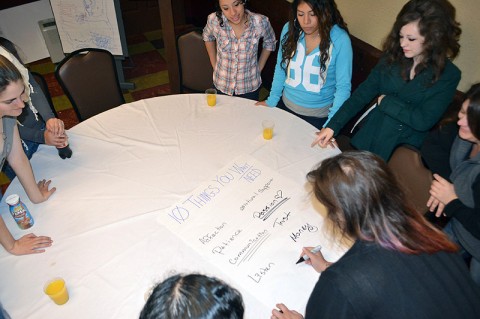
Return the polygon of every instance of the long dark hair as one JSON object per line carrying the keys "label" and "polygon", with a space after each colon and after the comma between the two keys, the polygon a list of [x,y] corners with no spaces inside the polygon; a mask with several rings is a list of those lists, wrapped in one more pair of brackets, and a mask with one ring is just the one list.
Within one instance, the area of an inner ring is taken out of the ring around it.
{"label": "long dark hair", "polygon": [[[215,10],[216,16],[219,22],[220,27],[222,27],[222,29],[224,25],[222,15],[222,11],[219,2],[219,0],[216,0],[215,3]],[[244,9],[247,9],[247,0],[240,0],[244,7]],[[246,15],[249,13],[245,12]],[[248,19],[247,20],[248,22]]]}
{"label": "long dark hair", "polygon": [[235,289],[218,279],[198,274],[192,274],[184,275],[178,274],[168,278],[164,281],[156,286],[146,303],[140,315],[140,319],[169,319],[180,318],[213,319],[221,318],[228,319],[242,319],[244,312],[243,300],[241,294]]}
{"label": "long dark hair", "polygon": [[434,227],[416,212],[385,162],[379,157],[367,151],[350,151],[322,161],[320,167],[308,173],[307,177],[313,185],[313,190],[316,197],[326,208],[328,217],[342,234],[352,238],[376,243],[384,248],[410,254],[431,253],[442,251],[452,252],[457,250],[457,246],[448,240],[446,235]]}
{"label": "long dark hair", "polygon": [[21,74],[19,70],[14,66],[12,62],[2,55],[0,55],[0,93],[2,93],[7,87],[10,83],[19,81],[23,81],[22,75]]}
{"label": "long dark hair", "polygon": [[288,66],[289,62],[295,53],[297,48],[297,43],[302,31],[296,19],[298,5],[304,2],[309,5],[317,18],[318,19],[320,39],[321,39],[319,46],[320,54],[319,58],[320,62],[320,73],[326,72],[326,64],[329,59],[329,49],[331,41],[330,34],[331,30],[335,24],[341,28],[348,32],[347,25],[339,11],[334,0],[293,0],[291,7],[288,30],[287,34],[282,40],[282,61],[281,65],[285,71]]}
{"label": "long dark hair", "polygon": [[473,135],[480,141],[480,83],[475,83],[477,84],[472,85],[470,89],[466,92],[465,96],[465,100],[469,100],[469,104],[467,109],[467,113],[468,125]]}
{"label": "long dark hair", "polygon": [[460,48],[459,40],[461,33],[460,25],[455,19],[456,11],[452,4],[446,0],[412,0],[403,6],[397,17],[392,29],[389,34],[384,43],[383,48],[387,61],[391,64],[397,63],[401,65],[403,79],[408,81],[408,75],[413,64],[412,60],[405,57],[400,44],[400,31],[403,26],[412,22],[418,21],[419,32],[425,39],[423,46],[422,60],[415,68],[416,75],[429,66],[432,67],[434,75],[431,81],[433,85],[439,78],[444,69],[447,58],[453,59],[458,55]]}
{"label": "long dark hair", "polygon": [[23,62],[20,57],[16,46],[14,43],[7,39],[3,37],[0,37],[0,46],[4,47],[4,48],[16,57],[19,62],[23,64]]}

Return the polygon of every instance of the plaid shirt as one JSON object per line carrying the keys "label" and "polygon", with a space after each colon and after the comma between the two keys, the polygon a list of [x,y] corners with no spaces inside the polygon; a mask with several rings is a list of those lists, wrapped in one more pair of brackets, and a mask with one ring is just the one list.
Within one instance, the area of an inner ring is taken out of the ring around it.
{"label": "plaid shirt", "polygon": [[203,31],[203,41],[216,41],[217,55],[216,64],[213,76],[213,81],[216,88],[222,92],[229,95],[238,95],[252,92],[258,89],[262,83],[260,71],[258,67],[258,47],[259,39],[263,37],[263,48],[269,51],[274,51],[276,43],[274,31],[267,17],[262,15],[245,10],[248,18],[248,25],[240,39],[237,39],[234,32],[225,16],[222,13],[223,23],[223,29],[220,25],[217,17],[215,13],[210,14],[206,25]]}

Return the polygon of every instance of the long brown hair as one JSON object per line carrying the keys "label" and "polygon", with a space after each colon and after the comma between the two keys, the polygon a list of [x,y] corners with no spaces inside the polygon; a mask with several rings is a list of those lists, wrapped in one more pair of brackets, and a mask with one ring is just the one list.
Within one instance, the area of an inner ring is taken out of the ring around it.
{"label": "long brown hair", "polygon": [[467,110],[468,125],[472,133],[476,138],[480,140],[480,83],[476,83],[466,92],[465,96],[465,100],[469,100],[469,104]]}
{"label": "long brown hair", "polygon": [[319,46],[320,54],[319,58],[320,62],[320,73],[326,72],[326,64],[329,59],[329,49],[331,41],[330,32],[335,24],[346,31],[348,33],[347,25],[340,13],[334,0],[294,0],[292,3],[289,21],[288,31],[282,40],[282,62],[281,64],[283,69],[286,70],[291,59],[295,53],[297,48],[297,43],[302,30],[296,18],[298,5],[303,2],[308,4],[318,19],[320,39],[321,39]]}
{"label": "long brown hair", "polygon": [[2,55],[0,55],[0,93],[1,93],[6,90],[7,86],[12,83],[15,82],[19,81],[23,81],[22,75],[21,75],[20,71],[16,68],[12,62]]}
{"label": "long brown hair", "polygon": [[[222,13],[223,13],[219,3],[219,0],[216,0],[215,3],[215,13],[219,23],[220,27],[224,27],[223,19],[222,17]],[[244,9],[247,9],[247,0],[239,0],[240,4],[244,6]],[[245,10],[245,15],[248,16],[248,14],[247,10],[246,12]],[[244,22],[247,23],[248,19],[248,17],[247,16],[247,20]]]}
{"label": "long brown hair", "polygon": [[327,216],[342,234],[352,238],[376,243],[384,248],[410,254],[431,253],[442,251],[452,252],[457,250],[457,246],[448,240],[447,236],[424,219],[422,215],[416,212],[385,162],[378,156],[366,151],[349,151],[325,160],[321,164],[318,168],[308,173],[307,177],[313,185],[313,190],[316,197],[327,209]]}
{"label": "long brown hair", "polygon": [[425,39],[423,46],[423,59],[415,68],[416,75],[429,66],[431,66],[434,74],[431,83],[435,83],[439,78],[444,69],[447,58],[453,59],[458,55],[460,48],[459,40],[461,33],[460,25],[455,19],[456,11],[452,4],[446,0],[411,0],[401,9],[389,34],[384,43],[383,48],[387,61],[391,64],[400,64],[402,71],[402,76],[404,80],[408,80],[408,75],[413,64],[412,60],[405,57],[400,44],[400,31],[403,26],[412,22],[418,21],[419,32]]}

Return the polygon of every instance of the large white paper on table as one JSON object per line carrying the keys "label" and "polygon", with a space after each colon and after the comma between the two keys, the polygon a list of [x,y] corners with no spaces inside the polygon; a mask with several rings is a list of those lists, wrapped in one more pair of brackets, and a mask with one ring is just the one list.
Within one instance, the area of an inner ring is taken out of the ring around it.
{"label": "large white paper on table", "polygon": [[312,267],[303,263],[296,264],[303,246],[325,245],[324,253],[329,260],[338,259],[342,252],[341,247],[332,247],[332,240],[325,235],[322,215],[312,207],[311,195],[304,187],[273,171],[252,157],[245,155],[236,159],[222,169],[214,176],[170,208],[161,212],[158,221],[169,229],[210,263],[221,269],[240,290],[252,294],[265,305],[266,312],[257,318],[269,317],[269,312],[279,301],[294,309],[303,312],[309,296],[319,276]]}

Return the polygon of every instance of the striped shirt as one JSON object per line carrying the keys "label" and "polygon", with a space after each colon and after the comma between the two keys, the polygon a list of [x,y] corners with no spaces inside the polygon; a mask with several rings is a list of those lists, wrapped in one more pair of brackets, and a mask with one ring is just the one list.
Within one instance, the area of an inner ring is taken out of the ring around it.
{"label": "striped shirt", "polygon": [[229,24],[227,19],[222,13],[223,24],[222,28],[215,13],[210,14],[206,25],[203,31],[203,40],[207,42],[212,41],[216,41],[217,54],[216,65],[214,69],[213,80],[215,87],[222,92],[229,95],[240,95],[255,91],[259,88],[262,82],[260,71],[258,65],[258,46],[260,38],[263,38],[263,48],[269,51],[274,51],[276,43],[274,31],[267,17],[262,15],[245,10],[245,14],[247,14],[248,24],[240,39],[236,38],[234,31]]}

